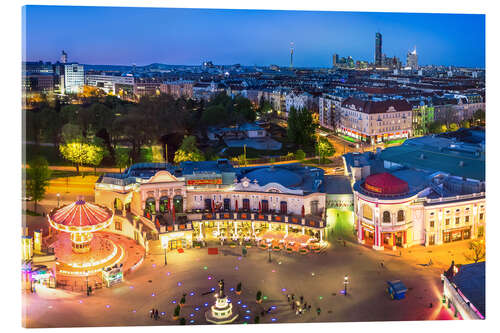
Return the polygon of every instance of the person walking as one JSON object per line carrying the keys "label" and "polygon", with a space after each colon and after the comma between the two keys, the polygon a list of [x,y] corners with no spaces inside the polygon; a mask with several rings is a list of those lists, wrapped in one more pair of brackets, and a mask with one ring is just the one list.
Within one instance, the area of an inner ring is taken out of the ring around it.
{"label": "person walking", "polygon": [[308,311],[312,310],[311,309],[311,304],[309,304],[308,307]]}
{"label": "person walking", "polygon": [[303,302],[303,298],[304,300],[303,296],[300,296],[300,302],[302,305]]}
{"label": "person walking", "polygon": [[154,307],[150,312],[150,318],[153,318],[155,311]]}
{"label": "person walking", "polygon": [[158,314],[158,309],[156,309],[155,312],[155,320],[158,320],[159,315]]}
{"label": "person walking", "polygon": [[319,316],[321,312],[321,310],[318,306],[317,311],[317,315]]}
{"label": "person walking", "polygon": [[290,303],[290,296],[291,295],[287,294],[287,302]]}
{"label": "person walking", "polygon": [[308,309],[307,308],[307,302],[305,302],[303,306],[304,310]]}
{"label": "person walking", "polygon": [[291,298],[293,302],[295,300],[295,296],[292,292]]}

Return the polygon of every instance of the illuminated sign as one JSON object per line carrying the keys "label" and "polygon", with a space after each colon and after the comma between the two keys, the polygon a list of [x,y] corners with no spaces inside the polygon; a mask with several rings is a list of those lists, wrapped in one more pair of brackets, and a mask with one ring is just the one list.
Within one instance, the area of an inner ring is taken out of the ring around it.
{"label": "illuminated sign", "polygon": [[378,187],[373,186],[366,183],[365,182],[364,186],[366,189],[372,192],[382,193],[382,189]]}
{"label": "illuminated sign", "polygon": [[218,178],[214,179],[191,179],[187,180],[187,185],[195,185],[193,186],[200,185],[217,185],[222,184],[222,178]]}

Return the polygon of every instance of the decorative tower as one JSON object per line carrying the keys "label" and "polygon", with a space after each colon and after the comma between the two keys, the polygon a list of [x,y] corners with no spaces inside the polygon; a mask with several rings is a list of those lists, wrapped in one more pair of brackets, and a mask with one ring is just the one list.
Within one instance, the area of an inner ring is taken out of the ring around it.
{"label": "decorative tower", "polygon": [[219,292],[215,295],[216,301],[214,305],[212,305],[210,310],[205,313],[206,320],[211,323],[216,324],[225,324],[234,322],[238,317],[238,313],[233,314],[233,305],[228,300],[224,293],[224,280],[219,280]]}

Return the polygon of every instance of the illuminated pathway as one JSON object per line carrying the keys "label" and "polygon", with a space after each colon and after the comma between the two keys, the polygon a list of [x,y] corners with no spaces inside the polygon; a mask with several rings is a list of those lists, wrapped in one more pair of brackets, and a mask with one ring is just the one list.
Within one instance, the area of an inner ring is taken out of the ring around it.
{"label": "illuminated pathway", "polygon": [[[441,314],[440,293],[440,269],[408,263],[391,253],[382,253],[351,243],[344,247],[335,243],[322,255],[288,255],[272,252],[273,263],[267,263],[268,252],[258,249],[249,249],[247,257],[242,257],[240,248],[225,248],[217,255],[209,256],[206,249],[194,249],[181,253],[168,253],[168,266],[164,266],[164,255],[148,256],[143,265],[122,284],[111,288],[97,290],[92,296],[51,289],[39,289],[37,295],[28,294],[23,296],[27,306],[28,320],[25,325],[32,327],[77,326],[159,325],[178,324],[172,318],[173,310],[186,292],[186,305],[182,308],[180,317],[185,317],[187,324],[204,324],[205,304],[213,305],[213,295],[201,295],[217,286],[218,279],[224,278],[228,297],[240,306],[240,318],[237,322],[253,323],[256,312],[273,307],[259,322],[371,321],[376,320],[421,320],[448,317]],[[313,312],[298,317],[291,310],[286,300],[286,293],[293,293],[299,298],[302,294],[306,302],[312,304],[312,310],[320,307],[322,311],[319,317]],[[385,294],[386,280],[401,279],[409,289],[406,300],[393,301]],[[148,312],[154,307],[165,313],[158,321],[150,318]],[[349,275],[348,296],[341,295],[345,273]],[[261,290],[266,298],[262,304],[256,304],[255,297],[257,290]],[[239,281],[243,284],[243,293],[239,296],[233,291]],[[384,260],[384,269],[379,265]],[[431,301],[434,307],[429,307]]]}

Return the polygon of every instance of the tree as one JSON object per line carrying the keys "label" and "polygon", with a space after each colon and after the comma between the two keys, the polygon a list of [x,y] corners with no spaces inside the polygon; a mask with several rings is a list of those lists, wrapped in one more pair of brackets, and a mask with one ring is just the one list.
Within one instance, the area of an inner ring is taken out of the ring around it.
{"label": "tree", "polygon": [[469,248],[470,252],[468,253],[464,253],[464,257],[468,260],[473,262],[476,263],[485,259],[485,252],[486,252],[484,239],[474,239],[469,242]]}
{"label": "tree", "polygon": [[456,131],[460,128],[459,127],[456,123],[450,123],[449,126],[449,130],[452,131]]}
{"label": "tree", "polygon": [[74,141],[65,143],[59,147],[60,151],[64,158],[70,161],[75,164],[77,175],[79,175],[79,170],[80,166],[85,165],[92,165],[97,166],[101,161],[103,157],[104,153],[104,149],[100,146],[96,144],[91,143],[87,143],[77,140],[79,141]]}
{"label": "tree", "polygon": [[313,122],[313,118],[311,113],[307,109],[303,109],[297,110],[292,106],[288,118],[288,124],[287,133],[288,137],[295,145],[303,147],[312,146],[314,142],[314,137],[316,126]]}
{"label": "tree", "polygon": [[298,149],[295,153],[295,158],[300,161],[303,161],[304,160],[306,156],[305,152],[301,149]]}
{"label": "tree", "polygon": [[185,136],[180,147],[175,153],[174,159],[174,163],[179,163],[185,161],[204,161],[204,156],[201,151],[197,148],[196,143],[196,138],[193,136]]}
{"label": "tree", "polygon": [[94,174],[96,174],[96,170],[97,166],[99,166],[102,160],[106,153],[106,152],[102,145],[102,140],[98,138],[95,138],[94,141],[93,145],[89,145],[87,149],[87,162],[94,167]]}
{"label": "tree", "polygon": [[429,124],[429,132],[432,134],[438,134],[443,133],[447,131],[447,127],[446,125],[439,122],[440,121],[436,121]]}
{"label": "tree", "polygon": [[26,173],[26,189],[27,195],[31,197],[34,202],[34,210],[36,214],[37,208],[38,202],[44,198],[49,182],[51,172],[48,167],[48,163],[46,159],[42,157],[36,157],[28,166]]}
{"label": "tree", "polygon": [[331,156],[335,153],[335,150],[333,146],[328,139],[324,137],[320,137],[317,143],[317,148],[318,154],[320,158],[320,163],[322,163],[325,161],[326,157]]}
{"label": "tree", "polygon": [[127,166],[128,164],[129,159],[129,155],[128,152],[122,149],[123,150],[117,150],[115,156],[116,165],[120,170],[120,174],[121,172],[121,170]]}

